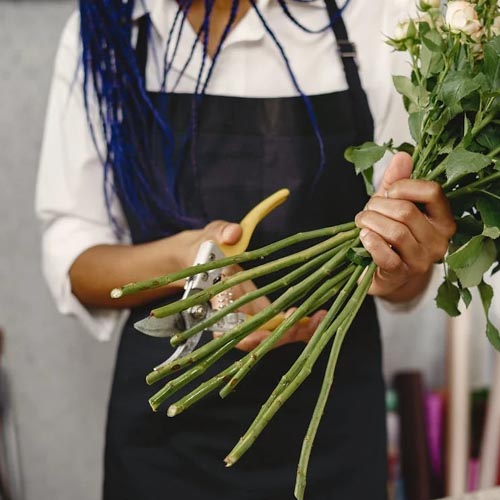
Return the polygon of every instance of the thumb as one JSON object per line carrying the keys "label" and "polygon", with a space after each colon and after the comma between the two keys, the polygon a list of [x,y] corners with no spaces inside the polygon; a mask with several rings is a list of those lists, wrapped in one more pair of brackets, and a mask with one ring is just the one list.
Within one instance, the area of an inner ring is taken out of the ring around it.
{"label": "thumb", "polygon": [[239,241],[242,235],[242,229],[239,224],[222,221],[217,221],[210,224],[211,238],[215,240],[219,244],[233,245]]}
{"label": "thumb", "polygon": [[378,196],[383,196],[386,190],[395,182],[402,179],[406,179],[410,177],[413,169],[413,164],[411,156],[409,154],[402,152],[398,152],[392,159],[385,171],[383,177],[381,184],[377,193]]}

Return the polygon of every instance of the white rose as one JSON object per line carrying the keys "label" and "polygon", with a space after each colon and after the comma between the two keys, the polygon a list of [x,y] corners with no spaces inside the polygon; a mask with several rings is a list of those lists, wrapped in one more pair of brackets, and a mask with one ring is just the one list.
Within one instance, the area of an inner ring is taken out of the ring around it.
{"label": "white rose", "polygon": [[448,2],[446,17],[446,23],[450,28],[452,32],[457,33],[463,32],[469,35],[476,40],[481,36],[483,28],[473,4],[467,1],[458,0]]}
{"label": "white rose", "polygon": [[491,32],[493,36],[499,36],[500,34],[500,16],[497,16],[494,20],[494,21],[491,27]]}
{"label": "white rose", "polygon": [[405,20],[397,23],[394,33],[393,38],[396,41],[401,41],[406,39],[409,35],[411,20]]}
{"label": "white rose", "polygon": [[421,10],[427,10],[433,8],[439,8],[441,4],[441,0],[420,0],[419,5]]}

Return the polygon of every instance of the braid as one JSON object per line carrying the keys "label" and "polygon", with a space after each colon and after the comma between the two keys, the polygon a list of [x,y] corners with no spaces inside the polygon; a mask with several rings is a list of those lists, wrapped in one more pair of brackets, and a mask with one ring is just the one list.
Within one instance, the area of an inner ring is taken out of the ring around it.
{"label": "braid", "polygon": [[[350,0],[346,0],[344,5],[339,9],[339,11],[332,20],[330,20],[324,27],[317,29],[311,29],[303,25],[290,11],[287,5],[285,0],[277,0],[286,16],[298,27],[304,31],[310,34],[318,34],[323,32],[331,28],[333,22],[340,17],[342,13],[350,2]],[[301,3],[310,3],[316,0],[295,0],[296,2]]]}
{"label": "braid", "polygon": [[[125,212],[138,231],[140,239],[152,233],[161,237],[185,229],[198,227],[202,222],[189,218],[184,214],[175,194],[178,169],[182,163],[182,156],[190,143],[191,159],[196,172],[196,139],[199,110],[224,43],[236,19],[240,0],[232,0],[230,15],[207,72],[206,78],[202,82],[207,60],[211,13],[216,0],[205,0],[205,15],[189,54],[173,85],[168,90],[167,80],[177,55],[188,12],[194,0],[178,0],[178,9],[169,31],[163,59],[161,114],[149,98],[132,43],[132,16],[135,0],[79,0],[81,28],[83,79],[83,96],[90,132],[104,169],[104,193],[107,210],[117,233],[123,230],[114,218],[111,209],[113,198],[118,192]],[[176,139],[170,125],[165,119],[169,92],[174,92],[192,60],[197,46],[201,40],[203,53],[194,92],[189,126],[183,137]],[[319,176],[324,169],[325,155],[322,137],[310,99],[301,89],[282,45],[267,23],[254,0],[249,0],[267,32],[280,52],[294,86],[304,103],[320,148]],[[166,183],[161,181],[161,175],[155,175],[155,162],[152,156],[150,129],[151,122],[159,129],[164,139],[164,164]],[[318,30],[312,30],[302,25],[291,13],[284,0],[277,0],[285,15],[299,28],[309,33],[319,33],[329,28],[330,24]],[[90,110],[91,95],[97,100],[100,130],[96,129]],[[99,148],[98,134],[102,136],[105,148],[102,154]],[[341,13],[350,1],[346,0]],[[313,0],[295,0],[304,3]],[[148,16],[148,38],[150,21]]]}

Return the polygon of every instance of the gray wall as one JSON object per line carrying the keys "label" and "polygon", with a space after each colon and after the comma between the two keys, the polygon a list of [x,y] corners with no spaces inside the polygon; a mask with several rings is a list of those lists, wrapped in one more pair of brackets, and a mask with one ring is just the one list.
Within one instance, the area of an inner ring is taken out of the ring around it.
{"label": "gray wall", "polygon": [[53,306],[39,269],[39,236],[33,213],[33,200],[36,169],[49,84],[57,42],[63,26],[76,2],[37,2],[0,2],[0,212],[2,219],[0,238],[0,322],[7,335],[6,367],[11,380],[20,436],[21,455],[27,500],[98,500],[101,477],[101,453],[107,396],[109,388],[115,346],[98,344],[86,335],[73,320],[60,317]]}
{"label": "gray wall", "polygon": [[[75,322],[57,314],[40,273],[38,228],[33,216],[33,199],[35,178],[47,93],[58,36],[67,17],[76,2],[0,2],[0,211],[2,223],[0,237],[0,323],[7,332],[6,366],[11,382],[20,436],[21,457],[25,481],[25,500],[98,500],[101,477],[102,448],[106,405],[116,343],[100,344],[88,337]],[[387,377],[399,367],[424,367],[429,383],[438,384],[443,381],[444,321],[428,299],[409,319],[383,313]]]}

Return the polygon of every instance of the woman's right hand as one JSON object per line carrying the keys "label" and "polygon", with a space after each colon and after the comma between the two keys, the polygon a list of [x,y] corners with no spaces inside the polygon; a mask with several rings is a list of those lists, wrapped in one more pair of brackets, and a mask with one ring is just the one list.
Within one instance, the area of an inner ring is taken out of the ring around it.
{"label": "woman's right hand", "polygon": [[176,266],[180,269],[193,265],[194,260],[201,244],[206,241],[211,240],[215,242],[219,245],[234,245],[239,241],[242,235],[242,230],[239,224],[227,222],[227,221],[218,220],[210,223],[203,228],[198,230],[189,230],[181,232],[171,238],[174,242]]}
{"label": "woman's right hand", "polygon": [[222,221],[213,221],[202,229],[182,231],[178,234],[147,243],[132,245],[98,245],[88,248],[75,259],[69,271],[69,275],[73,294],[87,307],[100,308],[126,308],[135,307],[174,293],[178,293],[184,284],[180,282],[160,288],[135,294],[118,299],[110,299],[110,292],[113,288],[121,286],[127,283],[141,281],[175,272],[192,265],[200,244],[207,240],[212,240],[218,243],[231,245],[237,243],[241,237],[242,230],[239,224]]}

